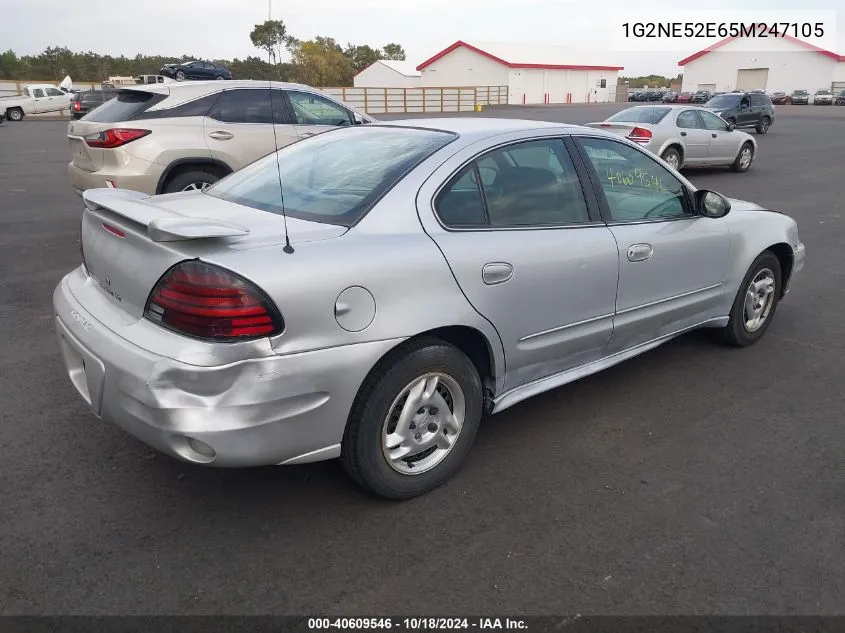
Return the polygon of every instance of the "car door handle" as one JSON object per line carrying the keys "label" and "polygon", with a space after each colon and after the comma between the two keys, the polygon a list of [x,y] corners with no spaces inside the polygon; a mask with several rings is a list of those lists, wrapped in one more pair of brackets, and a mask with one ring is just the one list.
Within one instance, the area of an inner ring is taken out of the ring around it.
{"label": "car door handle", "polygon": [[234,135],[228,132],[222,131],[216,131],[209,134],[208,136],[213,139],[218,140],[228,140],[233,139]]}
{"label": "car door handle", "polygon": [[715,133],[713,133],[711,134],[712,138],[717,138],[717,134]]}
{"label": "car door handle", "polygon": [[514,272],[512,265],[502,262],[495,262],[484,265],[482,272],[482,279],[486,285],[493,285],[503,283],[511,279]]}
{"label": "car door handle", "polygon": [[683,136],[687,136],[687,133],[685,132],[681,132],[680,135]]}
{"label": "car door handle", "polygon": [[647,260],[653,255],[653,247],[649,244],[642,243],[640,244],[635,244],[628,247],[627,254],[628,260],[632,262],[639,262]]}

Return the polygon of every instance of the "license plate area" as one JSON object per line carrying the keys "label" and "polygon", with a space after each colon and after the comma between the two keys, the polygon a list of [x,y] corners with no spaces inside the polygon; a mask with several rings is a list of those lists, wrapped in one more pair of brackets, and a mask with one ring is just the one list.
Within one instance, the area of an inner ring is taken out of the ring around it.
{"label": "license plate area", "polygon": [[71,145],[72,151],[74,158],[84,159],[88,159],[85,142],[80,139],[71,139]]}
{"label": "license plate area", "polygon": [[102,392],[105,370],[103,363],[81,347],[63,327],[59,334],[61,349],[68,375],[73,385],[95,414],[100,415]]}

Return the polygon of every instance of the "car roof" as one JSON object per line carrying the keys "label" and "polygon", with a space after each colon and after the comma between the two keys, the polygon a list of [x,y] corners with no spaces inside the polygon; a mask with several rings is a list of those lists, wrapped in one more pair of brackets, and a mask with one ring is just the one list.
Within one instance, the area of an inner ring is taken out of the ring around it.
{"label": "car roof", "polygon": [[199,87],[213,87],[221,90],[235,88],[261,88],[270,87],[274,88],[306,90],[314,92],[320,92],[315,89],[303,84],[262,80],[228,80],[224,81],[208,80],[188,81],[164,84],[131,84],[121,87],[121,89],[136,90],[161,94],[169,94],[175,90],[186,90]]}
{"label": "car roof", "polygon": [[550,129],[573,131],[581,129],[588,130],[579,126],[564,123],[535,120],[488,117],[466,117],[449,116],[439,117],[377,121],[369,126],[392,127],[406,127],[421,128],[453,133],[465,138],[484,138],[494,135],[516,132]]}

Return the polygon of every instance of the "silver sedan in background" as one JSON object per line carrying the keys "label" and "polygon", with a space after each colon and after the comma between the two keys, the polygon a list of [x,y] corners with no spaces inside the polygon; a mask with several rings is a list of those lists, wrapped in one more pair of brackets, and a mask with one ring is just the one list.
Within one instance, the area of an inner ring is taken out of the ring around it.
{"label": "silver sedan in background", "polygon": [[673,169],[697,166],[730,166],[734,171],[743,172],[748,170],[756,155],[758,142],[749,134],[734,129],[722,118],[702,107],[656,105],[627,108],[603,121],[586,125],[623,136],[645,148],[661,158]]}
{"label": "silver sedan in background", "polygon": [[[293,143],[202,190],[152,196],[123,189],[86,190],[81,221],[82,264],[61,281],[54,293],[55,323],[68,377],[96,416],[119,426],[160,451],[192,463],[226,467],[303,463],[338,457],[355,480],[386,498],[406,498],[431,490],[455,471],[468,453],[482,417],[635,356],[695,327],[716,328],[731,345],[749,346],[761,338],[803,264],[804,252],[795,221],[783,214],[698,188],[635,143],[598,130],[533,121],[445,118],[344,127]],[[578,411],[561,411],[563,422]]]}

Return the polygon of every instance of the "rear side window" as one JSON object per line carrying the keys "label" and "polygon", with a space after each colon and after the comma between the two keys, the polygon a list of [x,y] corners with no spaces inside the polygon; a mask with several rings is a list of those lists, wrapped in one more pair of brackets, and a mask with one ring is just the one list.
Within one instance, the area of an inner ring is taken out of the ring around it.
{"label": "rear side window", "polygon": [[[225,91],[218,99],[208,116],[213,119],[226,123],[277,124],[290,122],[284,103],[281,91],[265,89],[241,89]],[[271,92],[272,94],[273,109],[271,112]]]}
{"label": "rear side window", "polygon": [[624,110],[608,118],[607,121],[655,124],[659,123],[669,113],[671,109],[667,107],[662,107],[658,108],[632,108]]}
{"label": "rear side window", "polygon": [[693,129],[702,128],[703,124],[700,120],[697,112],[693,110],[687,110],[678,115],[676,123],[678,128]]}
{"label": "rear side window", "polygon": [[148,108],[164,99],[167,95],[133,90],[126,90],[118,93],[116,98],[109,100],[86,115],[83,119],[89,121],[107,123],[127,121],[135,119]]}
{"label": "rear side window", "polygon": [[580,181],[563,142],[559,139],[545,139],[523,142],[488,152],[458,174],[441,193],[435,203],[438,216],[445,225],[452,227],[488,226],[498,228],[567,225],[589,222],[589,214]]}
{"label": "rear side window", "polygon": [[181,104],[173,107],[153,110],[146,110],[136,117],[136,120],[141,120],[163,118],[169,118],[198,117],[207,116],[209,112],[220,96],[220,92]]}

